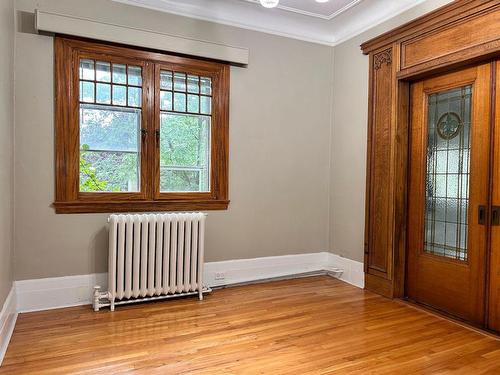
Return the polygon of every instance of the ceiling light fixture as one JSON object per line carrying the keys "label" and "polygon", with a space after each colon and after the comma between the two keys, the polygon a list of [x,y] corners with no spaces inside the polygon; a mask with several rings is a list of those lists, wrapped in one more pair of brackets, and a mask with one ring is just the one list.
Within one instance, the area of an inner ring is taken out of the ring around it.
{"label": "ceiling light fixture", "polygon": [[316,0],[316,2],[321,3],[325,3],[329,1],[330,0]]}
{"label": "ceiling light fixture", "polygon": [[260,0],[260,3],[263,7],[268,8],[272,8],[276,7],[279,3],[279,0]]}

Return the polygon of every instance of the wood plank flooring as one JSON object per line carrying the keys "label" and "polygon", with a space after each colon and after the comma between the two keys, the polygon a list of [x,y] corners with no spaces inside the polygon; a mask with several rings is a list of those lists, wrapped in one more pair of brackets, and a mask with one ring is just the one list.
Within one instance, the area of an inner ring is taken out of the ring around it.
{"label": "wood plank flooring", "polygon": [[471,330],[444,319],[357,288],[325,276],[259,284],[216,290],[202,302],[192,298],[118,307],[114,314],[105,309],[96,314],[88,307],[77,307],[20,315],[9,347],[0,374],[116,374],[123,373],[146,374],[413,374],[500,374],[500,340]]}

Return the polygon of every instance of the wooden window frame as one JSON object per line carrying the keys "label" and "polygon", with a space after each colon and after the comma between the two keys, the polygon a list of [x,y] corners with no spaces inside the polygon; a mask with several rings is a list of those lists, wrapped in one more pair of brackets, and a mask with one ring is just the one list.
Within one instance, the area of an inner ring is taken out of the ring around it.
{"label": "wooden window frame", "polygon": [[[121,46],[60,36],[55,36],[54,41],[55,71],[55,200],[53,204],[56,213],[89,213],[202,210],[225,210],[228,206],[229,106],[229,84],[230,70],[227,64],[178,56]],[[143,70],[141,127],[146,132],[141,137],[141,192],[79,192],[79,155],[80,151],[79,132],[79,58],[86,58],[140,66]],[[156,135],[160,128],[159,87],[159,68],[168,70],[204,76],[212,78],[212,108],[210,158],[210,192],[176,192],[168,193],[159,191],[159,144]]]}

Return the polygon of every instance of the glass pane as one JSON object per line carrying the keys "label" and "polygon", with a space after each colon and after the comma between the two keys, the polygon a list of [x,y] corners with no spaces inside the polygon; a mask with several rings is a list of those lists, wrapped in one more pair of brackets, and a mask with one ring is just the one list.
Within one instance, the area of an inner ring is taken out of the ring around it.
{"label": "glass pane", "polygon": [[141,117],[141,110],[139,109],[82,104],[80,107],[80,145],[82,149],[86,145],[91,150],[121,151],[134,152],[139,152],[139,133]]}
{"label": "glass pane", "polygon": [[128,69],[128,83],[129,85],[140,86],[142,85],[142,69],[141,67],[133,66],[129,66]]}
{"label": "glass pane", "polygon": [[189,75],[187,76],[188,84],[188,92],[193,93],[199,93],[199,77],[197,76]]}
{"label": "glass pane", "polygon": [[186,75],[182,73],[175,73],[174,76],[174,90],[177,91],[186,91]]}
{"label": "glass pane", "polygon": [[142,89],[137,87],[128,87],[128,106],[136,107],[140,107],[141,105],[141,101]]}
{"label": "glass pane", "polygon": [[93,103],[94,101],[94,83],[90,82],[82,81],[80,81],[80,101],[82,102],[86,102]]}
{"label": "glass pane", "polygon": [[425,236],[424,252],[465,261],[467,257],[467,237],[468,219],[467,215],[469,200],[468,192],[469,186],[469,166],[471,114],[471,100],[472,90],[471,85],[430,95],[428,99],[427,168],[426,179]]}
{"label": "glass pane", "polygon": [[140,171],[140,144],[139,135],[141,111],[127,108],[81,104],[80,109],[80,191],[87,192],[132,192],[139,191]]}
{"label": "glass pane", "polygon": [[174,110],[180,112],[185,112],[186,110],[186,94],[180,93],[174,93]]}
{"label": "glass pane", "polygon": [[121,105],[125,106],[126,104],[126,99],[127,93],[126,86],[123,86],[113,85],[112,91],[113,99],[112,101],[114,105]]}
{"label": "glass pane", "polygon": [[201,113],[206,114],[211,114],[211,97],[201,96],[200,95]]}
{"label": "glass pane", "polygon": [[168,71],[163,71],[163,69],[160,73],[160,83],[161,89],[166,90],[172,90],[172,72]]}
{"label": "glass pane", "polygon": [[161,113],[160,124],[160,189],[164,192],[180,192],[187,191],[206,192],[210,190],[210,116],[172,114]]}
{"label": "glass pane", "polygon": [[111,84],[97,83],[96,86],[96,102],[98,103],[107,104],[111,104]]}
{"label": "glass pane", "polygon": [[212,90],[211,86],[212,82],[211,83],[211,78],[206,77],[202,77],[200,78],[201,92],[203,94],[210,95],[212,94]]}
{"label": "glass pane", "polygon": [[172,110],[172,92],[161,91],[160,94],[160,109],[163,110],[168,110],[168,111]]}
{"label": "glass pane", "polygon": [[111,82],[111,70],[110,63],[108,62],[97,61],[96,64],[96,79],[97,81],[106,82]]}
{"label": "glass pane", "polygon": [[79,71],[80,79],[89,80],[94,80],[94,62],[95,61],[91,60],[82,59],[81,61],[80,59],[80,67]]}
{"label": "glass pane", "polygon": [[82,150],[80,154],[80,192],[135,192],[139,191],[139,157],[137,153],[107,152],[98,152]]}
{"label": "glass pane", "polygon": [[126,65],[118,64],[113,64],[113,83],[124,84],[128,83],[127,82],[126,77]]}
{"label": "glass pane", "polygon": [[188,95],[188,100],[187,111],[193,113],[198,113],[199,111],[199,96],[197,95]]}

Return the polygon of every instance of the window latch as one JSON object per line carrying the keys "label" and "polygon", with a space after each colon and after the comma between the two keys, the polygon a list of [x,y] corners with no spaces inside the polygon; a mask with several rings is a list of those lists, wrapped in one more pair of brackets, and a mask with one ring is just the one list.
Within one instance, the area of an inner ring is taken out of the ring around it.
{"label": "window latch", "polygon": [[141,131],[142,140],[144,141],[146,137],[148,132],[147,129],[142,128]]}
{"label": "window latch", "polygon": [[160,131],[158,128],[156,131],[155,129],[156,141],[159,145],[160,141]]}

